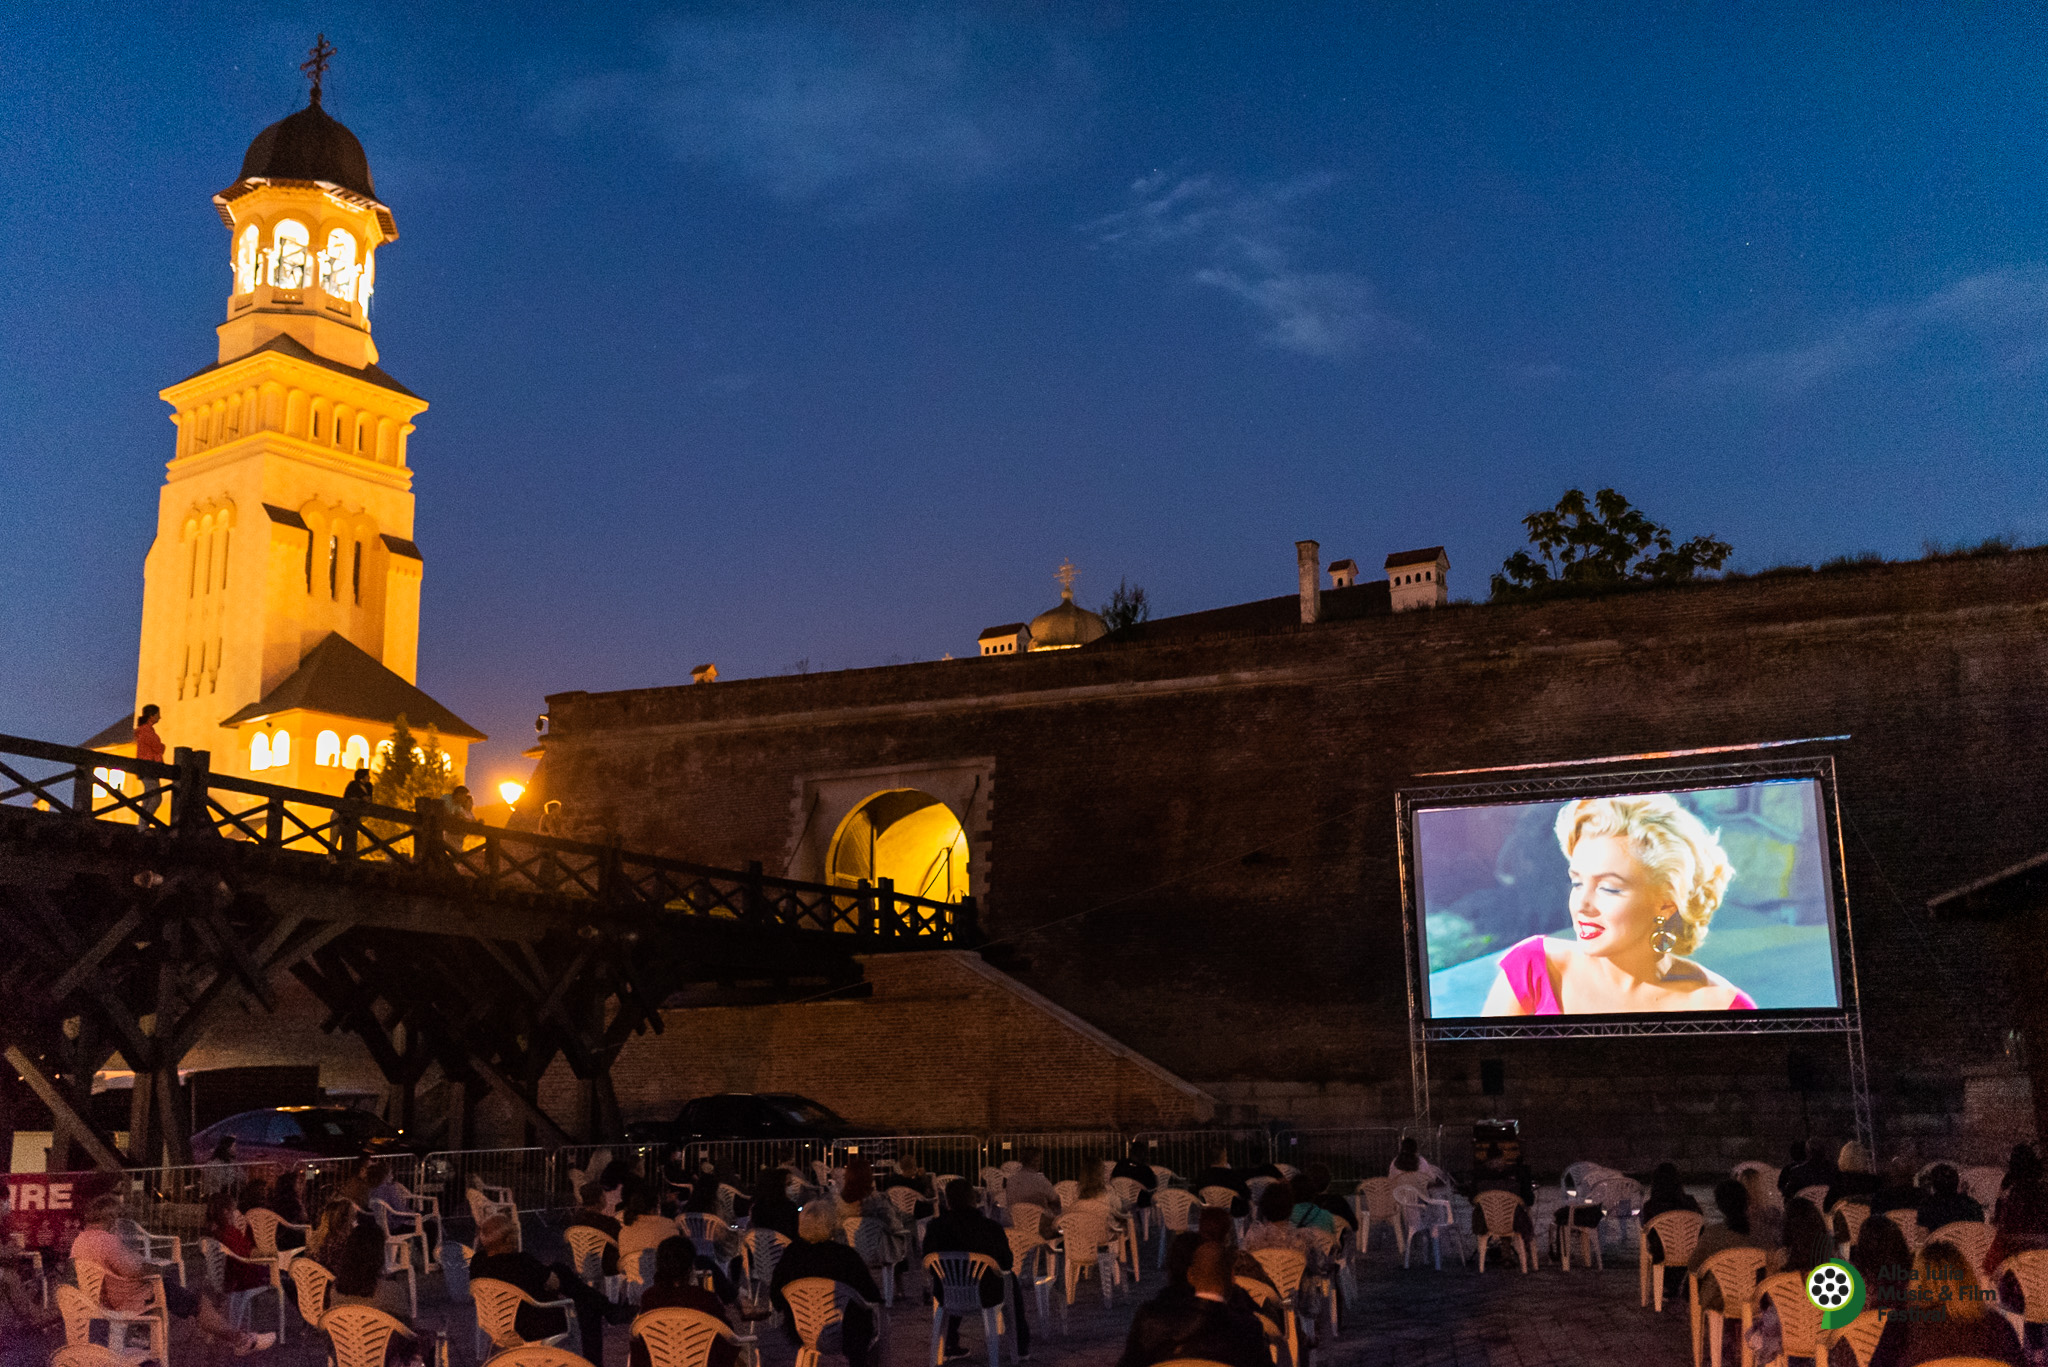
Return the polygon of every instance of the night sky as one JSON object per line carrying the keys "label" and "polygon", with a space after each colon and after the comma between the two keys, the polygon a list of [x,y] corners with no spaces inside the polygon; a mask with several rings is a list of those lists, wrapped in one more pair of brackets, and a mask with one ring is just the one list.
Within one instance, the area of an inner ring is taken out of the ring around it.
{"label": "night sky", "polygon": [[1573,486],[1614,485],[1681,535],[1719,534],[1744,569],[1986,537],[2047,540],[2040,435],[2048,402],[2048,22],[2015,6],[1273,5],[527,7],[266,5],[9,6],[0,17],[0,730],[76,743],[121,713],[132,697],[144,554],[174,433],[155,391],[211,362],[229,285],[227,236],[210,203],[259,129],[305,103],[297,65],[318,30],[338,46],[325,106],[361,138],[402,239],[378,252],[374,328],[386,368],[432,403],[410,445],[426,564],[421,685],[494,737],[472,776],[514,770],[545,692],[679,683],[708,660],[728,678],[970,655],[980,628],[1050,607],[1063,557],[1091,607],[1128,577],[1168,613],[1293,592],[1297,537],[1376,569],[1388,551],[1445,543],[1454,596],[1475,598],[1521,536],[1519,518]]}

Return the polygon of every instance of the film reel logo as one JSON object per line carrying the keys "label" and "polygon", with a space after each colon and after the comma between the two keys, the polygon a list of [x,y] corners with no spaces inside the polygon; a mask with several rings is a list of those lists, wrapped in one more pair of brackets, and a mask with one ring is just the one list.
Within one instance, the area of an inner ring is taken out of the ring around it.
{"label": "film reel logo", "polygon": [[1865,1287],[1860,1274],[1845,1262],[1832,1261],[1817,1265],[1807,1276],[1805,1284],[1806,1293],[1813,1304],[1821,1310],[1824,1330],[1835,1330],[1853,1321],[1865,1306]]}

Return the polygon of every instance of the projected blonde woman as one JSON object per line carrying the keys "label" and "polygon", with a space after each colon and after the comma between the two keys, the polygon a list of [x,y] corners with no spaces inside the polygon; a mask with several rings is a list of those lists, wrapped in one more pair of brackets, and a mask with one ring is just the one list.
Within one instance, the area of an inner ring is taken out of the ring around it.
{"label": "projected blonde woman", "polygon": [[1715,834],[1671,796],[1655,795],[1581,799],[1565,805],[1556,820],[1556,836],[1570,868],[1569,916],[1574,937],[1569,943],[1539,935],[1523,940],[1503,955],[1483,1008],[1484,1016],[1615,1014],[1756,1009],[1756,1001],[1730,981],[1687,958],[1701,945],[1734,873]]}

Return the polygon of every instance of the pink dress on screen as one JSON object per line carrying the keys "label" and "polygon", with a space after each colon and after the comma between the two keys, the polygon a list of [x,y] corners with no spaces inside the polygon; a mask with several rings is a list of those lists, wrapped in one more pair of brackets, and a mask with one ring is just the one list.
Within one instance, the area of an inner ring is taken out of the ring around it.
{"label": "pink dress on screen", "polygon": [[[1561,1005],[1551,980],[1543,936],[1537,935],[1520,942],[1502,955],[1498,965],[1524,1014],[1533,1015],[1562,1015]],[[1727,1010],[1757,1010],[1757,1004],[1749,995],[1737,989]]]}

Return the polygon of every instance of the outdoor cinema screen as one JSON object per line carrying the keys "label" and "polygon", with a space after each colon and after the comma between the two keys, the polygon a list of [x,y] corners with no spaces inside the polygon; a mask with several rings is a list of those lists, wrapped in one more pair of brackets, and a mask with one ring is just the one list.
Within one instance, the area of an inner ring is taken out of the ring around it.
{"label": "outdoor cinema screen", "polygon": [[1430,806],[1427,794],[1414,795],[1412,833],[1429,1019],[1540,1015],[1658,1015],[1677,1012],[1840,1008],[1841,998],[1834,938],[1834,883],[1820,781],[1800,778],[1657,792],[1603,793],[1594,786],[1567,800]]}

